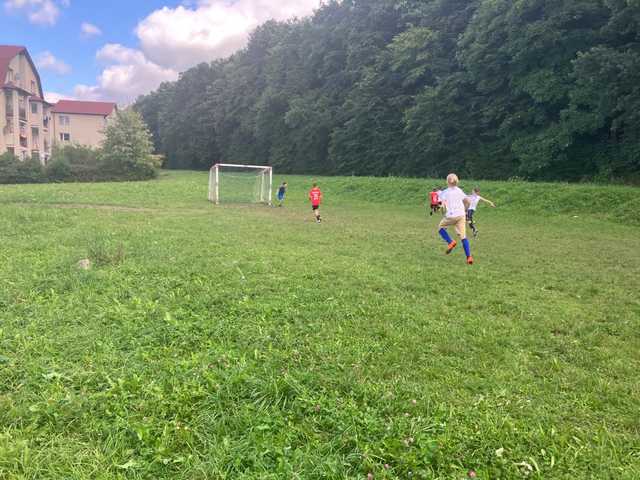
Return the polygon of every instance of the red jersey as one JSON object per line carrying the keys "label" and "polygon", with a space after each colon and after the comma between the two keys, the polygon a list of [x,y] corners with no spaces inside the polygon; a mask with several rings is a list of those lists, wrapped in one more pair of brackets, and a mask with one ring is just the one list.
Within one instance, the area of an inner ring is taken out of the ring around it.
{"label": "red jersey", "polygon": [[322,198],[322,194],[321,190],[317,187],[310,189],[309,196],[309,198],[312,204],[312,206],[319,206],[321,202]]}
{"label": "red jersey", "polygon": [[438,192],[432,192],[430,193],[431,201],[431,205],[438,205],[440,201],[439,198]]}

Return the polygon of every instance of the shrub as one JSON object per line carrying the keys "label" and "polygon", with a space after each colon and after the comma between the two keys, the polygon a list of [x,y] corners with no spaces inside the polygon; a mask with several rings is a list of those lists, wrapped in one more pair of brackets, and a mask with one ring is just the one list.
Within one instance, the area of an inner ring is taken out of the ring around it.
{"label": "shrub", "polygon": [[34,159],[29,159],[22,161],[13,155],[7,152],[7,153],[0,155],[0,183],[7,184],[32,183],[42,183],[45,179],[43,169],[39,161]]}
{"label": "shrub", "polygon": [[105,131],[105,139],[102,150],[103,169],[115,176],[121,176],[127,179],[146,179],[155,177],[157,173],[157,161],[152,154],[153,146],[150,133],[140,114],[131,109],[119,111],[114,122],[108,125]]}
{"label": "shrub", "polygon": [[45,170],[46,178],[50,181],[58,182],[62,182],[69,179],[72,174],[72,170],[71,166],[66,159],[60,158],[52,157],[52,160],[48,164]]}
{"label": "shrub", "polygon": [[[86,182],[103,181],[108,179],[102,171],[102,167],[100,161],[100,154],[99,150],[77,145],[68,145],[63,147],[55,147],[49,165],[58,164],[55,168],[62,174],[67,174],[63,177],[55,177],[55,171],[47,175],[50,180],[55,181],[81,181]],[[48,173],[50,168],[47,168]]]}

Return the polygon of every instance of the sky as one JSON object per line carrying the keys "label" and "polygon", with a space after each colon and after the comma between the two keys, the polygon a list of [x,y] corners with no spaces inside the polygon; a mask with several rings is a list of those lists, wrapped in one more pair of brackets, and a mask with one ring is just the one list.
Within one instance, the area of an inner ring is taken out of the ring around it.
{"label": "sky", "polygon": [[113,101],[125,105],[134,101],[137,96],[154,90],[161,82],[177,79],[180,72],[201,62],[206,62],[227,56],[244,46],[251,30],[270,19],[282,20],[309,15],[320,5],[321,0],[192,0],[188,1],[154,0],[0,0],[0,45],[25,45],[36,64],[41,77],[46,99],[53,102],[61,98],[88,100]]}

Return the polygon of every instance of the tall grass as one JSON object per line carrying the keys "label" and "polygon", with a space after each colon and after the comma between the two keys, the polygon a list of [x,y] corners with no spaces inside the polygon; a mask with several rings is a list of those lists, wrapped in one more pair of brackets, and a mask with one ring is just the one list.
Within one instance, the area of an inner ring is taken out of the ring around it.
{"label": "tall grass", "polygon": [[[421,203],[433,181],[399,179],[319,178],[325,197],[322,225],[314,224],[306,196],[311,178],[286,176],[291,188],[283,208],[211,205],[206,199],[206,174],[178,172],[144,183],[0,186],[0,479],[368,479],[461,479],[473,470],[479,478],[640,479],[638,422],[640,353],[640,244],[637,225],[602,220],[602,211],[612,192],[630,196],[634,190],[578,186],[481,183],[484,193],[498,202],[500,208],[478,210],[479,238],[471,242],[476,264],[469,268],[459,250],[447,257],[436,233],[437,218],[427,217]],[[94,263],[89,271],[74,268],[87,254]],[[594,204],[572,203],[584,193]],[[530,214],[549,204],[544,216]]]}

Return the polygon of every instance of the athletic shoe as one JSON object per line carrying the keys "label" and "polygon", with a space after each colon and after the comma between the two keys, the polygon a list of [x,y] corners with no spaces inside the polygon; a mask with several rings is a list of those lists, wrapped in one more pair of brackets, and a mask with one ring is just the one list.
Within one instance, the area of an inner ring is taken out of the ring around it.
{"label": "athletic shoe", "polygon": [[457,245],[457,243],[454,239],[448,246],[448,250],[447,248],[446,254],[449,255]]}
{"label": "athletic shoe", "polygon": [[469,265],[473,265],[474,261],[473,257],[472,256],[468,256],[470,257],[467,257],[467,264]]}

